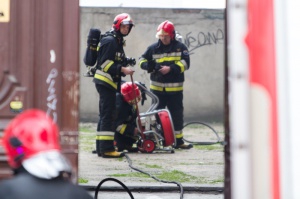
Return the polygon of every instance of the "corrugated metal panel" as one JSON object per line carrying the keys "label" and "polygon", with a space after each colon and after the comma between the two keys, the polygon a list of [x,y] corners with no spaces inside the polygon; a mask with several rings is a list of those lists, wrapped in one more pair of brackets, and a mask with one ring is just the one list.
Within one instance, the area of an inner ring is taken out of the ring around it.
{"label": "corrugated metal panel", "polygon": [[[10,5],[9,14],[10,14],[9,21],[2,22],[0,17],[0,123],[0,137],[2,137],[3,130],[8,122],[18,113],[11,111],[10,104],[13,101],[21,101],[23,104],[23,110],[31,108],[38,108],[46,111],[57,123],[60,127],[61,131],[61,141],[64,153],[71,160],[77,179],[78,167],[78,129],[79,115],[78,111],[79,89],[79,60],[78,56],[79,52],[79,0],[8,0]],[[3,150],[0,146],[0,178],[6,177],[10,169],[2,169],[5,164]]]}

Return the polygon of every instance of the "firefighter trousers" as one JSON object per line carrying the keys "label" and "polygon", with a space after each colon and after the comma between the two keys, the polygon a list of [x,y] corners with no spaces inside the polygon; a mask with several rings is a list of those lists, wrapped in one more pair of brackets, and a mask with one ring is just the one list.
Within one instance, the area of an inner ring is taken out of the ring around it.
{"label": "firefighter trousers", "polygon": [[114,134],[115,130],[114,125],[114,121],[116,118],[116,91],[113,90],[105,86],[100,84],[96,84],[96,88],[99,94],[99,119],[97,128],[96,139],[96,150],[98,155],[101,155],[102,153],[115,151],[114,144]]}

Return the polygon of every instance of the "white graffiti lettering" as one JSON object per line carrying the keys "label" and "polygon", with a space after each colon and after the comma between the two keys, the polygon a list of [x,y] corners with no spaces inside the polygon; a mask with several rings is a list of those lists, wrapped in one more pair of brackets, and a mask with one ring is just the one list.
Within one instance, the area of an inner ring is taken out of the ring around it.
{"label": "white graffiti lettering", "polygon": [[51,116],[55,123],[56,121],[57,123],[57,114],[56,110],[57,98],[55,86],[55,79],[58,75],[58,73],[57,69],[52,69],[49,74],[46,80],[47,85],[48,83],[48,88],[47,105],[48,109],[47,110],[47,115]]}

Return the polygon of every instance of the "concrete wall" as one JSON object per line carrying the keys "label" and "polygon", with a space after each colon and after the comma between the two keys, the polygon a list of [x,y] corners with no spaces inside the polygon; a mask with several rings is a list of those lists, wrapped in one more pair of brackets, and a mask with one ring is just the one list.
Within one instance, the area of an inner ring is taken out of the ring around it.
{"label": "concrete wall", "polygon": [[[114,17],[118,14],[125,12],[130,14],[134,21],[135,25],[130,34],[126,38],[126,43],[125,52],[128,57],[133,57],[137,60],[150,44],[158,40],[155,37],[157,26],[163,21],[168,19],[174,23],[176,29],[182,35],[191,55],[191,65],[189,70],[185,72],[184,99],[185,117],[185,121],[223,121],[224,81],[224,45],[225,41],[224,16],[224,10],[177,9],[160,9],[138,8],[91,8],[81,7],[80,48],[80,71],[82,75],[86,70],[83,60],[86,46],[86,39],[90,28],[99,28],[103,32],[110,30]],[[93,83],[91,78],[80,76],[80,120],[93,122],[98,121],[98,94]],[[136,71],[133,77],[135,81],[139,81],[145,83],[149,89],[149,74],[145,71],[141,70],[138,66],[134,66]],[[144,106],[140,106],[140,112],[144,111],[149,107],[150,99]],[[130,81],[130,77],[124,79]]]}

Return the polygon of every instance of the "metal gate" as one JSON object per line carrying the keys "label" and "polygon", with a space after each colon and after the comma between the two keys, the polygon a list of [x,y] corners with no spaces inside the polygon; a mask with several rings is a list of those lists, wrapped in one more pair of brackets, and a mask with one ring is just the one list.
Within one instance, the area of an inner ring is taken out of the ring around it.
{"label": "metal gate", "polygon": [[[71,162],[74,169],[75,179],[77,179],[78,171],[78,152],[79,92],[79,0],[1,0],[0,3],[0,140],[3,135],[3,131],[8,122],[19,113],[30,108],[38,108],[43,110],[54,119],[60,128],[60,135],[63,152]],[[9,177],[11,173],[6,160],[3,148],[0,147],[0,179]]]}

